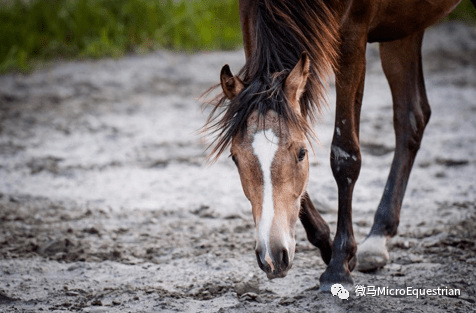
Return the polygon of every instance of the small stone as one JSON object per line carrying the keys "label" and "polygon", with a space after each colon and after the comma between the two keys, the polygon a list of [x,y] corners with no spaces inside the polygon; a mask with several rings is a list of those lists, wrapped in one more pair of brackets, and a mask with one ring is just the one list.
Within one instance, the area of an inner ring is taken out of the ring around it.
{"label": "small stone", "polygon": [[257,299],[258,295],[258,294],[252,292],[248,292],[244,294],[239,297],[243,300],[248,301],[255,301]]}
{"label": "small stone", "polygon": [[67,244],[70,242],[66,239],[62,240],[53,240],[46,243],[42,246],[40,247],[39,252],[40,255],[45,256],[55,255],[58,253],[65,252],[66,250]]}
{"label": "small stone", "polygon": [[291,304],[297,301],[296,300],[296,299],[288,297],[286,298],[282,298],[279,302],[280,305],[286,306]]}
{"label": "small stone", "polygon": [[259,282],[258,278],[253,275],[252,275],[245,280],[236,284],[235,286],[235,290],[238,296],[240,296],[250,292],[252,293],[259,294]]}

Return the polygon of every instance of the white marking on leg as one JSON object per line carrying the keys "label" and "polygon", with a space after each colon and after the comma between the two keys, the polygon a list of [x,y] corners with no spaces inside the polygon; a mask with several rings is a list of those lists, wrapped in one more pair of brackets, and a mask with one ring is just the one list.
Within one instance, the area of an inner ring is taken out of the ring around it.
{"label": "white marking on leg", "polygon": [[[252,145],[254,153],[258,159],[261,167],[263,178],[263,197],[261,217],[258,232],[258,239],[263,243],[266,250],[266,254],[265,259],[268,261],[270,249],[270,235],[271,227],[274,216],[273,189],[271,174],[271,167],[278,147],[279,139],[272,130],[269,129],[255,134]],[[269,263],[272,267],[272,262]]]}
{"label": "white marking on leg", "polygon": [[366,238],[363,243],[359,246],[359,252],[380,252],[386,250],[386,245],[387,237],[385,236],[371,236],[367,238]]}
{"label": "white marking on leg", "polygon": [[358,269],[361,271],[366,271],[376,269],[384,266],[388,263],[389,259],[389,255],[386,248],[387,236],[371,236],[366,238],[363,243],[358,246],[357,256],[358,258]]}
{"label": "white marking on leg", "polygon": [[339,147],[334,145],[332,145],[331,148],[334,155],[337,161],[338,160],[342,158],[346,159],[350,157],[350,154],[345,151]]}

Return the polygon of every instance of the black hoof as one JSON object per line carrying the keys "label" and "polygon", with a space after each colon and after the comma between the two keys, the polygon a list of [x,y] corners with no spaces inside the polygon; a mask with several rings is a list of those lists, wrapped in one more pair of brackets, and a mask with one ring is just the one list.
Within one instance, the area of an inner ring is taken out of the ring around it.
{"label": "black hoof", "polygon": [[346,268],[342,267],[338,269],[334,267],[328,266],[325,272],[321,275],[320,279],[320,292],[330,292],[333,285],[336,284],[340,284],[344,286],[348,291],[352,290],[354,286],[354,282],[350,273]]}

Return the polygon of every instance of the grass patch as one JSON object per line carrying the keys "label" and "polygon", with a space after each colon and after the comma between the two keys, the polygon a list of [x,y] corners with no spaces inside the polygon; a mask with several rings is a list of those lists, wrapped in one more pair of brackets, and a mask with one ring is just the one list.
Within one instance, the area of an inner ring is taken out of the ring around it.
{"label": "grass patch", "polygon": [[62,58],[97,58],[107,56],[118,57],[130,52],[142,53],[160,48],[166,48],[185,51],[225,49],[234,49],[242,44],[239,20],[238,0],[187,0],[181,1],[169,0],[31,0],[29,1],[8,1],[13,3],[9,5],[0,4],[0,72],[14,70],[27,71],[35,61]]}
{"label": "grass patch", "polygon": [[474,25],[476,25],[476,9],[473,5],[470,0],[463,0],[449,16],[448,19],[451,20],[456,20],[465,22]]}
{"label": "grass patch", "polygon": [[[0,72],[14,71],[29,71],[34,63],[61,58],[98,58],[107,56],[118,58],[129,52],[143,53],[161,48],[185,51],[234,49],[242,45],[239,17],[238,0],[48,0],[0,0]],[[464,0],[450,16],[449,19],[476,23],[476,11],[469,0]]]}

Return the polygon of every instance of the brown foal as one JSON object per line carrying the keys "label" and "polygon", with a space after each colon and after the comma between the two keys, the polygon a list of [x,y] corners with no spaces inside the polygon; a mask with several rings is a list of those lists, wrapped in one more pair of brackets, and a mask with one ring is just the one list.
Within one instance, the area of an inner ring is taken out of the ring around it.
{"label": "brown foal", "polygon": [[[387,238],[395,235],[398,228],[401,206],[411,169],[430,115],[430,108],[426,95],[422,71],[421,47],[424,30],[450,13],[461,0],[424,1],[420,0],[240,0],[240,18],[247,62],[238,75],[233,76],[227,64],[223,67],[220,77],[223,94],[214,100],[215,107],[209,118],[208,127],[218,132],[213,152],[218,157],[229,145],[233,160],[237,166],[245,195],[251,202],[257,235],[256,252],[258,264],[269,278],[284,277],[291,266],[295,250],[294,230],[297,220],[301,220],[310,242],[320,249],[322,258],[328,266],[320,278],[321,290],[329,290],[333,283],[353,285],[351,273],[357,261],[359,270],[366,271],[384,266],[389,258],[386,246]],[[367,42],[380,42],[381,61],[392,92],[396,141],[395,154],[383,196],[377,210],[372,228],[366,240],[357,248],[352,229],[352,193],[360,171],[359,125],[366,65],[365,54]],[[334,135],[331,150],[331,167],[338,186],[338,220],[335,238],[331,241],[329,228],[313,205],[307,192],[309,169],[307,142],[313,135],[312,126],[324,94],[326,77],[333,70],[335,74],[337,98]]]}

